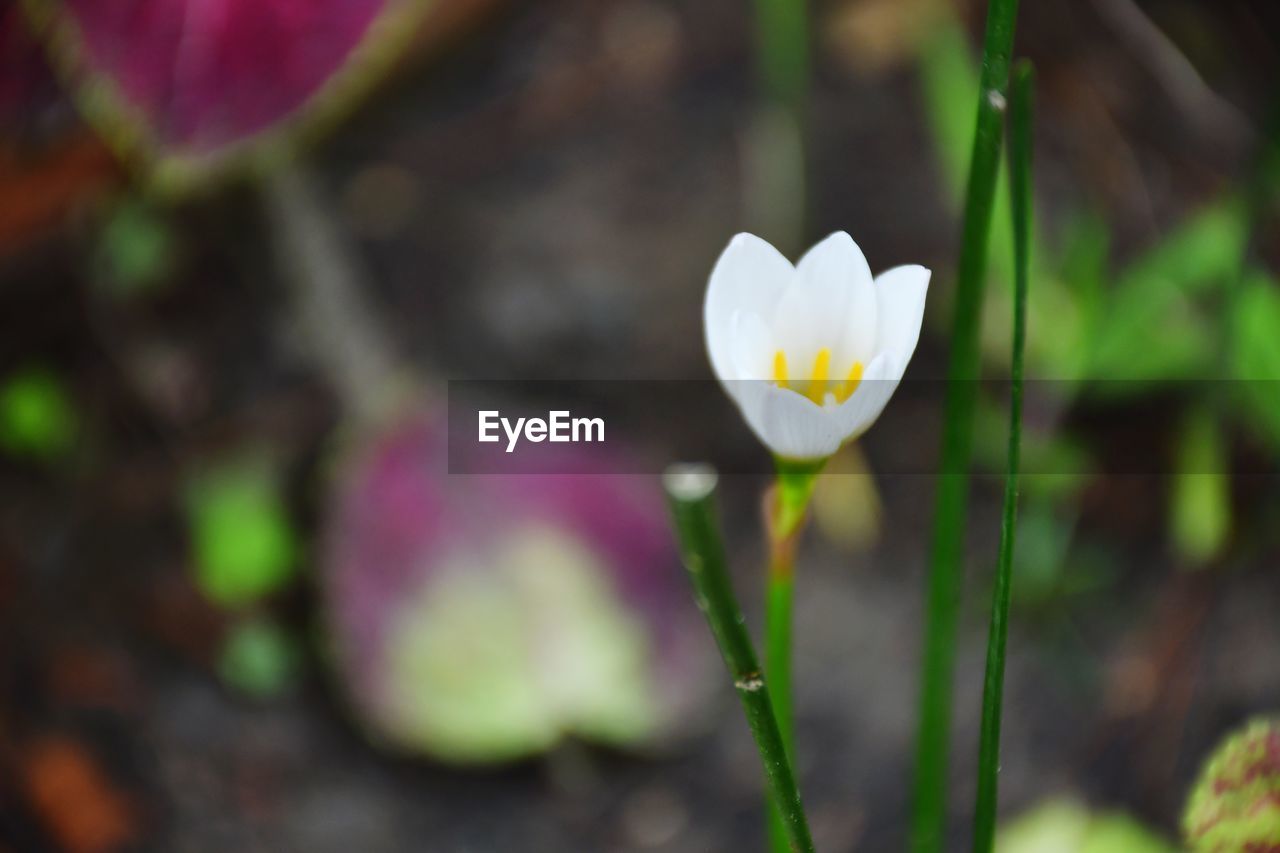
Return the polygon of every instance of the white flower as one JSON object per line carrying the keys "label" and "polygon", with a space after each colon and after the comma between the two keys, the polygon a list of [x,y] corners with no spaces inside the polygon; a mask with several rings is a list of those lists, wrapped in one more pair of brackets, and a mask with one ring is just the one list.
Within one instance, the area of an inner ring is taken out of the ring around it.
{"label": "white flower", "polygon": [[930,271],[918,265],[896,267],[874,278],[863,255],[848,233],[837,232],[814,247],[794,266],[767,242],[745,232],[733,238],[711,272],[704,308],[705,335],[713,369],[757,436],[778,457],[797,460],[823,459],[863,433],[876,420],[900,381],[918,342]]}

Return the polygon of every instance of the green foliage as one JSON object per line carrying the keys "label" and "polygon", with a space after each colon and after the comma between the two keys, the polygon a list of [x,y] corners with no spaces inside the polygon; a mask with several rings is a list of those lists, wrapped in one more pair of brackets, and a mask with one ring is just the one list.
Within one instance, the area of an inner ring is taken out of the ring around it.
{"label": "green foliage", "polygon": [[[1109,389],[1106,382],[1118,379],[1146,382],[1207,376],[1211,372],[1218,349],[1217,328],[1196,301],[1219,289],[1237,276],[1248,229],[1239,205],[1230,200],[1204,209],[1120,273],[1105,300],[1088,354],[1087,376],[1102,381],[1101,392],[1130,395],[1142,387],[1125,381]],[[1159,345],[1153,345],[1153,333],[1158,329]]]}
{"label": "green foliage", "polygon": [[0,448],[15,456],[48,460],[62,456],[72,447],[77,430],[77,418],[74,406],[62,383],[54,373],[42,367],[30,367],[13,374],[0,387]]}
{"label": "green foliage", "polygon": [[921,40],[919,52],[922,93],[926,108],[925,117],[933,134],[942,177],[954,201],[958,202],[962,196],[975,120],[973,106],[977,97],[979,82],[978,72],[969,41],[963,29],[953,17],[939,16],[938,24]]}
{"label": "green foliage", "polygon": [[[1054,249],[1032,239],[1036,287],[1029,300],[1028,362],[1034,375],[1052,379],[1063,394],[1059,403],[1066,411],[1076,396],[1087,395],[1091,404],[1129,404],[1158,387],[1178,383],[1190,407],[1215,411],[1219,424],[1182,438],[1171,500],[1170,533],[1175,548],[1193,564],[1208,560],[1225,546],[1230,524],[1228,450],[1222,439],[1233,417],[1243,421],[1280,451],[1280,394],[1274,393],[1280,378],[1280,288],[1261,273],[1250,272],[1240,281],[1252,220],[1272,187],[1265,168],[1245,193],[1227,195],[1196,212],[1126,267],[1112,269],[1106,221],[1093,214],[1069,216]],[[977,90],[979,70],[959,21],[944,16],[930,37],[922,39],[919,57],[924,102],[944,181],[957,199],[973,122],[962,107]],[[1002,364],[1007,354],[1007,287],[990,288],[985,299],[982,350],[987,363]],[[1008,281],[1006,206],[997,204],[993,213],[991,276]],[[1063,503],[1077,495],[1081,478],[1039,480],[1050,489],[1029,498]],[[998,450],[983,446],[979,430],[979,455],[990,468],[998,465]],[[1028,468],[1036,469],[1033,431],[1028,436]],[[1206,475],[1184,476],[1191,466],[1206,469]],[[1222,383],[1227,365],[1234,381],[1228,390]],[[1273,173],[1280,158],[1268,161]],[[1028,478],[1030,490],[1039,478]]]}
{"label": "green foliage", "polygon": [[[1088,449],[1081,441],[1063,433],[1050,431],[1029,424],[1024,426],[1022,441],[1023,476],[1021,486],[1022,492],[1030,501],[1062,502],[1076,497],[1086,484],[1096,465]],[[975,419],[975,460],[983,469],[998,470],[1004,464],[1006,450],[1007,412],[993,401],[983,399],[979,404]]]}
{"label": "green foliage", "polygon": [[259,619],[250,619],[233,626],[224,642],[218,661],[218,672],[223,681],[242,693],[259,698],[266,698],[278,695],[297,682],[300,672],[302,655],[295,638],[275,622]]}
{"label": "green foliage", "polygon": [[[977,120],[972,134],[950,340],[941,461],[927,591],[925,631],[916,748],[913,808],[910,849],[922,853],[941,850],[945,840],[954,660],[966,529],[968,489],[973,450],[974,414],[977,403],[977,381],[981,374],[981,335],[993,206],[1000,203],[997,186],[1000,170],[1006,96],[1018,0],[993,0],[988,4],[980,84],[975,93]],[[1019,234],[1023,247],[1031,241],[1028,234]]]}
{"label": "green foliage", "polygon": [[1049,799],[1001,828],[996,849],[998,853],[1173,853],[1174,848],[1132,818],[1119,813],[1094,813],[1082,804],[1071,799]]}
{"label": "green foliage", "polygon": [[1248,226],[1242,205],[1234,199],[1228,199],[1208,206],[1194,215],[1170,234],[1159,244],[1130,265],[1117,283],[1117,289],[1135,290],[1155,299],[1159,293],[1171,289],[1191,295],[1202,295],[1215,289],[1238,274],[1240,260],[1247,240]]}
{"label": "green foliage", "polygon": [[155,210],[142,202],[130,199],[119,203],[110,213],[100,235],[98,252],[99,270],[110,293],[117,296],[131,296],[154,288],[162,284],[172,267],[174,255],[174,236],[167,221]]}
{"label": "green foliage", "polygon": [[683,562],[694,587],[699,606],[707,620],[736,689],[759,752],[772,802],[777,804],[793,852],[812,853],[814,847],[787,749],[774,712],[769,691],[728,576],[724,546],[713,504],[716,474],[705,466],[675,466],[665,474],[663,480]]}
{"label": "green foliage", "polygon": [[1093,328],[1102,318],[1103,304],[1109,282],[1111,241],[1110,229],[1107,223],[1100,215],[1086,212],[1070,216],[1063,228],[1057,266],[1057,274],[1069,289],[1072,299],[1078,304],[1085,328]]}
{"label": "green foliage", "polygon": [[808,0],[755,0],[755,14],[758,36],[758,53],[761,76],[768,94],[774,101],[793,111],[798,121],[809,89],[809,31]]}
{"label": "green foliage", "polygon": [[1020,474],[1024,367],[1032,190],[1032,128],[1034,77],[1032,66],[1024,59],[1013,70],[1010,101],[1009,156],[1015,254],[1015,282],[1009,427],[1005,486],[998,563],[993,590],[982,708],[981,736],[973,837],[974,853],[988,853],[994,846],[1008,614],[1011,602]]}
{"label": "green foliage", "polygon": [[208,598],[221,606],[234,608],[249,605],[279,589],[294,577],[299,547],[278,484],[268,465],[256,459],[236,459],[222,464],[197,476],[188,490],[187,511],[199,586]]}
{"label": "green foliage", "polygon": [[[932,133],[943,180],[954,204],[960,205],[975,127],[973,107],[980,89],[979,67],[964,29],[954,16],[940,13],[936,24],[919,43],[920,78],[927,122]],[[1064,291],[1063,282],[1046,272],[1046,255],[1034,227],[1029,233],[1030,273],[1037,283],[1036,292],[1028,301],[1028,362],[1035,370],[1047,367],[1055,378],[1074,376],[1078,371],[1080,332],[1074,303]],[[989,276],[1005,286],[988,289],[983,299],[982,352],[987,361],[1006,363],[1011,349],[1011,328],[1006,321],[1012,311],[1013,249],[1013,215],[1008,192],[1008,169],[1002,161],[997,168],[995,193],[991,207],[991,226],[988,238]]]}
{"label": "green foliage", "polygon": [[1204,566],[1221,552],[1229,535],[1231,523],[1230,488],[1227,455],[1218,421],[1210,411],[1200,410],[1192,413],[1185,422],[1179,435],[1175,473],[1172,492],[1171,527],[1175,549],[1193,566]]}
{"label": "green foliage", "polygon": [[1109,552],[1077,541],[1078,512],[1072,507],[1058,507],[1046,500],[1026,501],[1019,518],[1018,548],[1014,570],[1018,580],[1018,595],[1014,603],[1019,609],[1043,618],[1054,619],[1064,615],[1063,602],[1101,590],[1112,583],[1117,573]]}
{"label": "green foliage", "polygon": [[764,96],[763,103],[746,134],[744,185],[748,221],[752,229],[789,253],[802,248],[807,212],[807,152],[809,145],[808,101],[811,84],[809,0],[754,0],[754,15],[757,39],[757,63]]}
{"label": "green foliage", "polygon": [[[1129,396],[1143,388],[1133,381],[1108,385],[1106,380],[1123,379],[1144,383],[1204,375],[1213,368],[1218,334],[1199,303],[1237,275],[1249,227],[1243,203],[1231,197],[1196,214],[1146,254],[1118,273],[1108,269],[1110,242],[1105,221],[1090,213],[1069,218],[1057,251],[1052,251],[1032,232],[1032,276],[1038,284],[1028,303],[1029,324],[1028,359],[1034,373],[1058,379],[1102,379],[1096,393]],[[961,25],[954,17],[942,16],[933,31],[920,43],[919,62],[924,105],[943,179],[955,202],[959,200],[973,129],[972,102],[978,91],[979,67]],[[986,293],[984,310],[983,355],[989,362],[1004,363],[1009,352],[1008,325],[1000,321],[1010,313],[1009,287],[996,287]],[[1011,210],[1003,192],[995,198],[990,239],[991,276],[1007,285],[1012,279]],[[1152,329],[1160,329],[1160,346],[1151,346]]]}
{"label": "green foliage", "polygon": [[1280,848],[1280,719],[1265,719],[1252,722],[1223,741],[1205,764],[1188,800],[1183,817],[1183,827],[1186,841],[1191,850],[1197,852],[1250,850],[1267,851]]}
{"label": "green foliage", "polygon": [[1233,396],[1249,424],[1269,442],[1274,450],[1280,451],[1280,335],[1280,284],[1264,273],[1253,271],[1246,275],[1236,299],[1232,326],[1234,331],[1230,356]]}

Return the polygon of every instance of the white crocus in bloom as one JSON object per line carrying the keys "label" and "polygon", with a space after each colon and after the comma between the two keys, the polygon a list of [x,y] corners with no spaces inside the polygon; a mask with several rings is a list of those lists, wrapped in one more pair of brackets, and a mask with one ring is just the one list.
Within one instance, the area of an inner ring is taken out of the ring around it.
{"label": "white crocus in bloom", "polygon": [[745,232],[734,237],[711,272],[704,308],[705,335],[713,369],[757,436],[778,457],[790,460],[821,460],[831,455],[843,444],[862,435],[878,417],[900,381],[918,342],[930,271],[918,265],[895,267],[874,278],[861,251],[847,233],[837,232],[814,247],[794,266],[767,242]]}

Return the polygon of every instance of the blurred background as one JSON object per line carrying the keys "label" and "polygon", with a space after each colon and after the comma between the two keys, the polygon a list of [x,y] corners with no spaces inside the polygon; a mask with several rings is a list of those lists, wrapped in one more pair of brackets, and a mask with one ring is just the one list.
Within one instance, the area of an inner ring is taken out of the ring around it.
{"label": "blurred background", "polygon": [[[935,270],[925,333],[907,379],[943,375],[960,197],[973,130],[982,3],[957,0],[823,0],[814,3],[645,0],[216,0],[29,0],[0,7],[0,851],[709,851],[763,849],[761,779],[754,747],[676,561],[655,477],[446,476],[443,421],[447,379],[710,379],[700,324],[706,274],[731,234],[752,229],[792,255],[833,230],[849,230],[877,271],[910,262]],[[1274,139],[1280,15],[1266,0],[1024,2],[1017,43],[1038,67],[1035,264],[1030,300],[1029,374],[1054,392],[1028,410],[1002,768],[1004,850],[1080,849],[1105,830],[1113,851],[1173,850],[1182,802],[1204,756],[1226,730],[1280,705],[1280,488],[1280,299]],[[937,458],[937,400],[904,401],[823,479],[797,582],[797,764],[819,850],[892,850],[904,845],[933,479],[886,472],[880,460]],[[977,478],[958,659],[952,800],[956,850],[966,838],[1001,482]],[[757,515],[763,478],[737,476],[720,489],[739,594],[758,625],[764,552]],[[994,221],[984,345],[992,378],[1008,372],[1011,237],[1003,201]],[[720,430],[729,455],[765,458],[719,399],[681,413],[690,430]],[[979,414],[978,469],[995,476],[1004,462],[1003,395],[989,393]],[[626,436],[638,454],[662,460],[665,448],[644,435]]]}

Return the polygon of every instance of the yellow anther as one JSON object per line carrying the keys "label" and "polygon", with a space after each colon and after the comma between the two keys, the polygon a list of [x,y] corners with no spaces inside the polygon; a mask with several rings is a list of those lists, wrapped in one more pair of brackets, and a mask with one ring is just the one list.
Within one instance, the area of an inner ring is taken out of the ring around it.
{"label": "yellow anther", "polygon": [[835,395],[838,402],[842,403],[850,397],[856,390],[860,384],[864,368],[862,362],[854,362],[845,380],[840,384],[836,390]]}
{"label": "yellow anther", "polygon": [[828,383],[831,354],[830,349],[825,347],[820,349],[815,358],[811,374],[808,396],[817,403],[821,404]]}
{"label": "yellow anther", "polygon": [[787,371],[787,366],[785,353],[781,350],[777,350],[774,357],[773,364],[773,380],[780,386],[785,386],[788,380]]}

